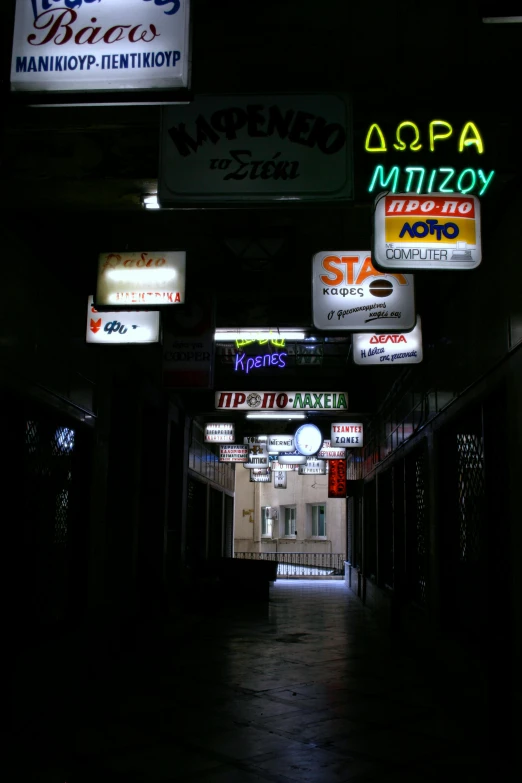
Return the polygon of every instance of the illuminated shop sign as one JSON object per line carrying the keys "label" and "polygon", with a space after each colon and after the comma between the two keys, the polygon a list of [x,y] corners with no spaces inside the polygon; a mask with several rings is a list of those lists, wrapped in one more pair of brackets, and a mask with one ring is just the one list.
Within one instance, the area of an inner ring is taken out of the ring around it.
{"label": "illuminated shop sign", "polygon": [[329,460],[328,483],[328,498],[346,498],[347,480],[347,464],[345,459],[341,459],[337,460]]}
{"label": "illuminated shop sign", "polygon": [[245,444],[253,444],[264,443],[266,444],[267,439],[267,435],[252,435],[250,436],[245,436],[243,440],[244,445]]}
{"label": "illuminated shop sign", "polygon": [[272,353],[268,353],[255,356],[248,356],[244,353],[238,353],[234,359],[234,371],[241,371],[247,374],[253,370],[263,367],[275,367],[284,368],[286,365],[286,357],[289,355],[285,352],[276,352]]}
{"label": "illuminated shop sign", "polygon": [[276,471],[272,470],[273,476],[273,480],[274,488],[285,489],[287,488],[287,471],[283,470],[278,470]]}
{"label": "illuminated shop sign", "polygon": [[298,452],[292,452],[290,453],[279,453],[277,461],[280,465],[286,465],[294,467],[300,465],[305,465],[308,456],[302,454]]}
{"label": "illuminated shop sign", "polygon": [[459,129],[445,120],[431,120],[425,129],[409,119],[398,123],[393,138],[386,134],[378,123],[372,123],[367,132],[365,142],[365,151],[376,156],[392,152],[407,155],[407,165],[384,165],[378,161],[371,175],[368,189],[370,193],[386,190],[392,193],[400,192],[433,193],[467,193],[474,192],[480,196],[485,195],[496,173],[485,168],[480,157],[476,158],[478,165],[469,167],[469,157],[459,166],[416,165],[415,158],[421,153],[423,163],[427,162],[432,153],[448,150],[448,140],[451,139],[453,156],[470,150],[480,156],[484,155],[484,140],[475,122],[467,121]]}
{"label": "illuminated shop sign", "polygon": [[270,462],[271,471],[297,471],[299,466],[295,463],[282,463],[278,460]]}
{"label": "illuminated shop sign", "polygon": [[250,444],[248,448],[248,461],[244,463],[243,467],[250,469],[269,468],[269,458],[266,446],[266,444]]}
{"label": "illuminated shop sign", "polygon": [[[60,93],[62,100],[67,101],[67,92],[94,92],[92,103],[103,102],[99,94],[108,91],[121,91],[133,94],[138,90],[173,90],[189,87],[189,0],[17,0],[16,7],[11,72],[11,91]],[[146,103],[165,102],[155,101],[153,91]]]}
{"label": "illuminated shop sign", "polygon": [[219,461],[222,462],[244,463],[248,461],[248,449],[246,446],[234,444],[230,446],[224,445],[220,445]]}
{"label": "illuminated shop sign", "polygon": [[200,95],[188,105],[167,107],[163,112],[160,142],[159,200],[161,204],[177,201],[232,202],[283,202],[287,200],[335,200],[351,198],[353,175],[351,156],[351,113],[345,97],[326,94],[272,95]]}
{"label": "illuminated shop sign", "polygon": [[336,423],[331,425],[331,442],[334,446],[346,448],[361,447],[363,446],[363,423]]}
{"label": "illuminated shop sign", "polygon": [[271,483],[271,478],[270,471],[267,471],[267,473],[255,473],[252,471],[250,471],[250,482],[263,483]]}
{"label": "illuminated shop sign", "polygon": [[353,356],[355,364],[362,365],[371,365],[380,364],[386,366],[394,364],[413,364],[420,363],[423,358],[422,337],[421,318],[417,315],[417,324],[411,332],[403,333],[353,334]]}
{"label": "illuminated shop sign", "polygon": [[101,253],[99,259],[96,299],[96,305],[110,305],[144,307],[183,304],[185,299],[185,277],[186,255],[184,251],[151,252],[140,252]]}
{"label": "illuminated shop sign", "polygon": [[477,197],[468,195],[449,198],[442,194],[421,195],[413,197],[409,194],[398,194],[391,196],[377,197],[374,213],[373,240],[373,257],[375,264],[384,269],[440,269],[451,270],[476,268],[481,262],[481,252],[480,204]]}
{"label": "illuminated shop sign", "polygon": [[293,435],[288,435],[284,434],[282,435],[269,435],[267,441],[267,447],[268,451],[273,453],[290,452],[294,450],[294,439]]}
{"label": "illuminated shop sign", "polygon": [[99,344],[122,344],[155,343],[159,342],[160,320],[159,311],[146,311],[138,312],[134,311],[100,312],[93,306],[93,299],[91,295],[88,299],[86,336],[86,343]]}
{"label": "illuminated shop sign", "polygon": [[326,470],[326,460],[308,458],[305,464],[299,467],[298,473],[301,475],[325,475],[327,471]]}
{"label": "illuminated shop sign", "polygon": [[323,251],[313,256],[312,309],[315,328],[326,330],[361,331],[370,330],[411,329],[416,324],[413,275],[384,273],[374,268],[369,251]]}
{"label": "illuminated shop sign", "polygon": [[346,459],[346,451],[345,447],[332,447],[331,441],[325,439],[321,448],[317,454],[317,458],[322,460],[339,459]]}
{"label": "illuminated shop sign", "polygon": [[246,391],[216,391],[215,396],[215,407],[219,410],[237,409],[244,410],[348,410],[348,392],[270,392],[262,391],[258,392]]}
{"label": "illuminated shop sign", "polygon": [[277,333],[270,332],[268,336],[259,332],[253,332],[251,333],[245,333],[242,337],[235,340],[236,347],[239,349],[248,345],[256,343],[260,345],[265,345],[270,344],[277,347],[285,347],[285,339],[277,337]]}
{"label": "illuminated shop sign", "polygon": [[207,443],[234,443],[235,437],[235,427],[233,423],[225,423],[219,422],[217,423],[209,423],[205,424],[205,436],[204,441]]}

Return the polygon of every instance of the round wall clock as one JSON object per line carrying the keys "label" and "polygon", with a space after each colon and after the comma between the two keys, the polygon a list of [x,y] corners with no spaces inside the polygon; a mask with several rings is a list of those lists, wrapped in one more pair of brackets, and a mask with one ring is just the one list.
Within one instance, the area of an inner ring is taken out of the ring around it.
{"label": "round wall clock", "polygon": [[320,449],[323,443],[323,437],[321,432],[317,426],[311,423],[306,423],[299,427],[296,432],[294,438],[296,450],[302,455],[309,456],[316,454]]}

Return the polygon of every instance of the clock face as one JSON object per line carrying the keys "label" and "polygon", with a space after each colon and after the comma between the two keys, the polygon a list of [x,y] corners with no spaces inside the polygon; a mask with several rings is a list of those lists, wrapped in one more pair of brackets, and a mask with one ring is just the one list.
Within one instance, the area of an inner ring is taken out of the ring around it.
{"label": "clock face", "polygon": [[323,443],[323,437],[321,432],[317,426],[311,423],[307,423],[298,428],[295,434],[295,449],[301,454],[308,456],[315,454],[319,451]]}

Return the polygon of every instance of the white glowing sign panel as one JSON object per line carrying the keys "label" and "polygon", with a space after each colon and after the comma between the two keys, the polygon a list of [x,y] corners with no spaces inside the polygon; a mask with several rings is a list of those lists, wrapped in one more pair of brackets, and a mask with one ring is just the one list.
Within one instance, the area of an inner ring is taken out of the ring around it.
{"label": "white glowing sign panel", "polygon": [[244,436],[243,443],[246,444],[255,444],[264,443],[266,446],[267,439],[267,435],[252,435],[250,436]]}
{"label": "white glowing sign panel", "polygon": [[297,465],[301,465],[306,463],[307,457],[304,455],[297,452],[290,453],[279,453],[277,461],[281,465],[289,465],[293,467]]}
{"label": "white glowing sign panel", "polygon": [[267,450],[272,453],[289,452],[294,450],[294,435],[269,435],[267,441]]}
{"label": "white glowing sign panel", "polygon": [[331,441],[325,439],[321,448],[317,454],[317,458],[322,460],[335,459],[346,459],[346,452],[345,448],[335,447],[331,447]]}
{"label": "white glowing sign panel", "polygon": [[205,423],[205,437],[204,439],[206,443],[234,443],[235,437],[235,425],[232,423],[227,423],[220,422],[216,423]]}
{"label": "white glowing sign panel", "polygon": [[219,410],[227,410],[232,409],[256,411],[271,410],[299,410],[348,410],[348,392],[287,392],[247,391],[243,392],[235,391],[217,391],[215,395],[215,407]]}
{"label": "white glowing sign panel", "polygon": [[266,448],[266,444],[262,444],[253,444],[249,445],[248,458],[248,462],[244,463],[244,467],[249,469],[262,468],[269,468],[269,459],[268,452]]}
{"label": "white glowing sign panel", "polygon": [[[11,91],[56,92],[65,93],[100,91],[172,90],[189,87],[189,0],[17,0],[14,31],[11,71]],[[153,92],[148,102],[155,103]]]}
{"label": "white glowing sign panel", "polygon": [[379,271],[373,266],[369,251],[333,251],[318,252],[313,258],[312,306],[314,327],[323,330],[361,331],[378,330],[407,330],[415,326],[415,308],[413,275],[395,274]]}
{"label": "white glowing sign panel", "polygon": [[197,95],[193,102],[185,106],[171,106],[163,111],[160,142],[159,203],[173,201],[215,201],[257,202],[293,200],[341,200],[351,196],[352,183],[350,109],[344,97],[329,94],[229,95]]}
{"label": "white glowing sign panel", "polygon": [[96,300],[96,304],[141,307],[148,307],[179,304],[183,304],[185,300],[185,277],[186,253],[182,251],[151,252],[124,252],[100,254],[99,261]]}
{"label": "white glowing sign panel", "polygon": [[350,422],[348,423],[336,423],[331,425],[331,444],[337,447],[350,448],[363,446],[363,423],[356,423]]}
{"label": "white glowing sign panel", "polygon": [[396,270],[443,269],[447,270],[472,269],[481,263],[481,231],[479,198],[471,195],[436,193],[420,195],[410,193],[377,196],[374,213],[373,242],[372,256],[378,268]]}
{"label": "white glowing sign panel", "polygon": [[160,316],[158,311],[134,311],[100,312],[93,306],[93,297],[89,296],[88,300],[86,334],[86,342],[94,344],[140,344],[155,343],[159,342],[160,322]]}
{"label": "white glowing sign panel", "polygon": [[423,358],[422,335],[421,318],[417,315],[417,324],[411,332],[403,333],[353,334],[353,356],[355,364],[362,365],[372,365],[379,364],[383,366],[389,366],[393,364],[413,364],[420,363]]}
{"label": "white glowing sign panel", "polygon": [[287,488],[287,471],[281,470],[272,471],[273,475],[273,480],[274,488],[285,489]]}
{"label": "white glowing sign panel", "polygon": [[255,473],[252,471],[250,471],[250,481],[258,483],[270,483],[271,479],[270,470],[266,473]]}
{"label": "white glowing sign panel", "polygon": [[326,475],[326,460],[308,458],[306,464],[299,467],[299,471],[298,471],[300,475]]}
{"label": "white glowing sign panel", "polygon": [[244,463],[248,461],[248,449],[246,446],[234,444],[230,446],[222,445],[220,447],[219,462],[223,462]]}
{"label": "white glowing sign panel", "polygon": [[297,471],[299,466],[295,463],[289,464],[282,463],[278,461],[280,460],[275,460],[270,463],[270,465],[272,472],[283,471]]}

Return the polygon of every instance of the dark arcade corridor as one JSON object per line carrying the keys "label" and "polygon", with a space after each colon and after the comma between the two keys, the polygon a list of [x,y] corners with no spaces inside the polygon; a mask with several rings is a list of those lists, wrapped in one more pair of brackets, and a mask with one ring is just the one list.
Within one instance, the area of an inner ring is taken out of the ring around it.
{"label": "dark arcade corridor", "polygon": [[[120,783],[189,783],[358,783],[432,783],[449,780],[472,782],[499,778],[487,766],[487,744],[502,716],[488,714],[484,672],[453,650],[449,653],[411,644],[387,631],[347,588],[343,581],[279,580],[272,586],[269,605],[237,602],[217,609],[209,596],[207,606],[156,626],[149,623],[121,637],[118,644],[109,632],[101,649],[80,636],[39,647],[21,658],[15,675],[23,684],[21,734],[16,779],[49,783],[104,780]],[[502,759],[497,759],[494,770],[502,770]]]}

